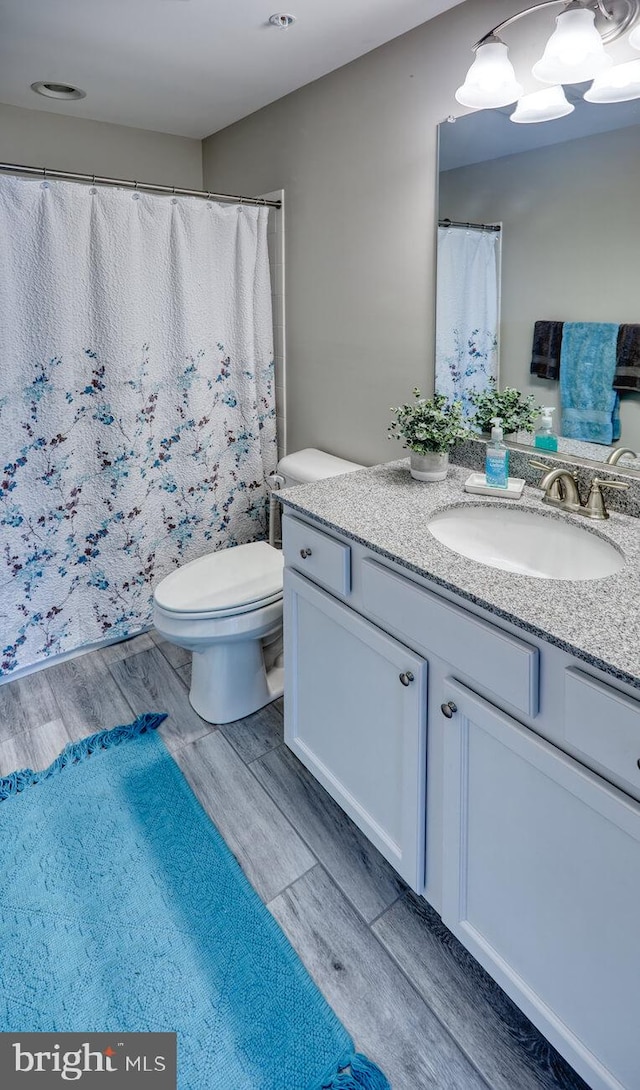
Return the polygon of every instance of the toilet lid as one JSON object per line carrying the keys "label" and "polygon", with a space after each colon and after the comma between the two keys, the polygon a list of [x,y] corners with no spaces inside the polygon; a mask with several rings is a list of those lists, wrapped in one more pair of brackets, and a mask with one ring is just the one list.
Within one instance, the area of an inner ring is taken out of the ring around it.
{"label": "toilet lid", "polygon": [[282,592],[283,576],[283,554],[265,542],[254,542],[211,553],[186,564],[164,578],[154,591],[154,598],[159,607],[176,612],[212,612],[243,607],[270,599]]}

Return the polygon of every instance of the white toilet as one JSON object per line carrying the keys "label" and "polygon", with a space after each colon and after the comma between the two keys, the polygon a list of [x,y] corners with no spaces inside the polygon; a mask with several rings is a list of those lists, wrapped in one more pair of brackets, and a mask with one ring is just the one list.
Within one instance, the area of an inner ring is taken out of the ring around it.
{"label": "white toilet", "polygon": [[[192,673],[189,700],[196,711],[206,722],[221,724],[244,718],[282,695],[284,683],[282,660],[282,612],[283,558],[281,552],[265,542],[253,542],[208,554],[177,569],[159,583],[154,592],[153,623],[160,635],[170,642],[192,651]],[[283,488],[358,470],[361,466],[311,448],[283,457],[278,466],[278,475]]]}

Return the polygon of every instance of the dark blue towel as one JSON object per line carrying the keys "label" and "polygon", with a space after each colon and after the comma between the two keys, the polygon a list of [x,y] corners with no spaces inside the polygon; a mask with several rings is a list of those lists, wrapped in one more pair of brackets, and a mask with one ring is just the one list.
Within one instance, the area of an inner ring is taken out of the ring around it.
{"label": "dark blue towel", "polygon": [[640,324],[620,324],[617,340],[617,353],[615,374],[613,383],[614,389],[623,391],[628,390],[636,391],[640,390]]}
{"label": "dark blue towel", "polygon": [[560,321],[539,320],[535,322],[534,329],[530,372],[538,377],[553,380],[558,380],[560,371],[560,364],[563,328],[564,323]]}

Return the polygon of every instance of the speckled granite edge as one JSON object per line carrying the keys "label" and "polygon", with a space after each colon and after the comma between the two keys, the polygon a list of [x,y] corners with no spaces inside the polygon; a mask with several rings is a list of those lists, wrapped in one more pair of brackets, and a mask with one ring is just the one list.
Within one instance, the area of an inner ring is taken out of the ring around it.
{"label": "speckled granite edge", "polygon": [[[521,501],[475,496],[462,491],[469,468],[453,464],[446,482],[425,485],[410,478],[407,459],[310,484],[284,490],[277,496],[287,508],[311,518],[422,577],[606,673],[640,690],[640,626],[634,602],[640,599],[640,527],[625,516],[615,514],[604,524],[541,507],[539,490],[527,487]],[[498,504],[538,513],[550,518],[572,520],[584,530],[608,540],[626,556],[622,571],[605,579],[578,581],[540,579],[495,569],[466,558],[441,545],[426,529],[426,521],[442,510],[467,504],[489,506]],[[384,513],[393,510],[392,522]]]}

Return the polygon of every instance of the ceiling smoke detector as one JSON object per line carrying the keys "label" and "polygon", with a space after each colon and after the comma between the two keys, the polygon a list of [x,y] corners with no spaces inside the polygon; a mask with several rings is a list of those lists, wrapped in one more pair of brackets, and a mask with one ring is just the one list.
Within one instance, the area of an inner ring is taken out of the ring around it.
{"label": "ceiling smoke detector", "polygon": [[270,24],[280,29],[287,29],[295,22],[295,18],[293,15],[284,13],[277,13],[270,16],[269,21]]}
{"label": "ceiling smoke detector", "polygon": [[38,81],[31,84],[31,88],[34,92],[43,96],[59,100],[77,100],[86,97],[86,92],[81,89],[71,85],[48,81]]}

